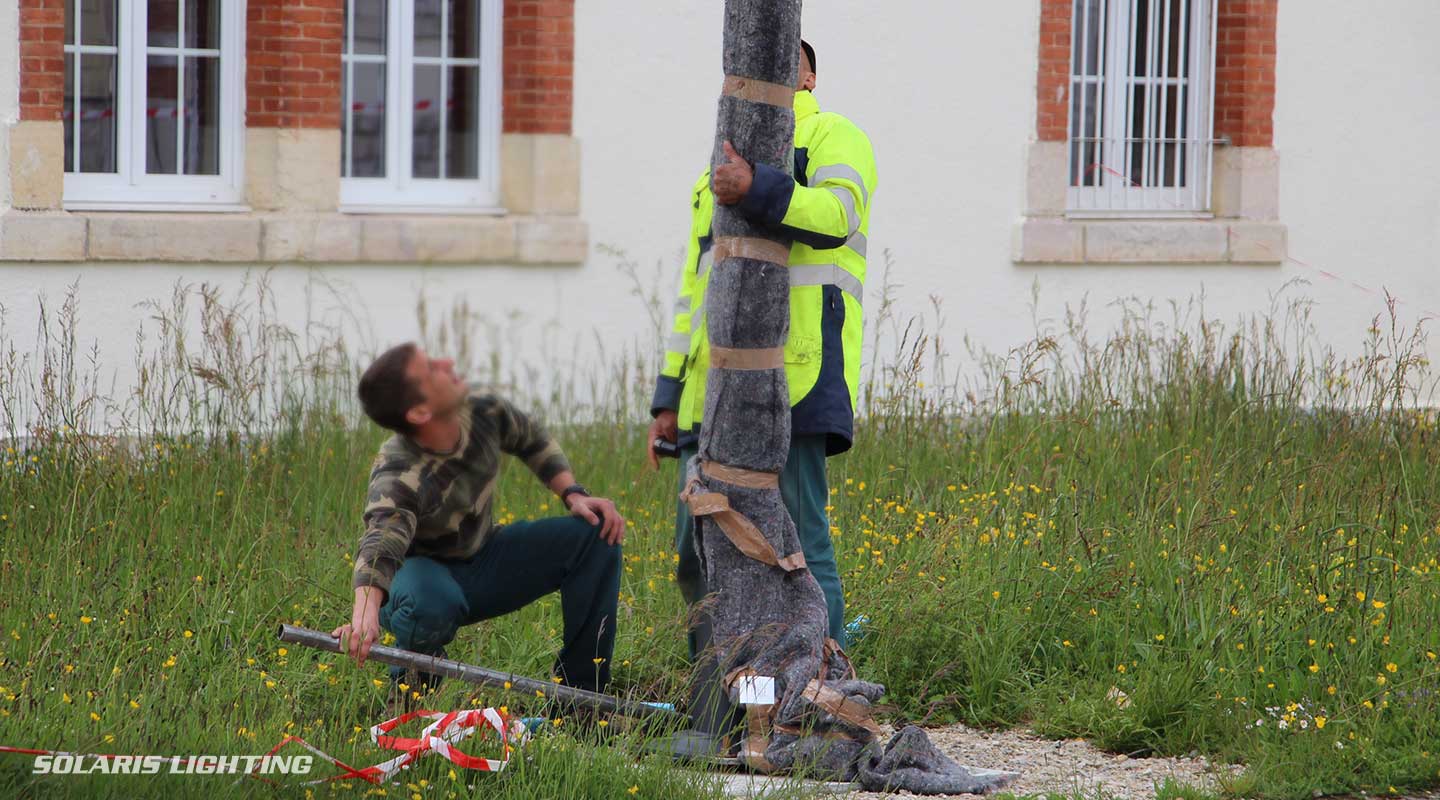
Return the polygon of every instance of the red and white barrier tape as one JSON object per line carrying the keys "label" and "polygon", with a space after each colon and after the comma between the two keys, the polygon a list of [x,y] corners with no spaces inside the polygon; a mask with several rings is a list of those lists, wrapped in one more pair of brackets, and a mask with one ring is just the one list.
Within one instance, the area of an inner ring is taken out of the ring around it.
{"label": "red and white barrier tape", "polygon": [[[287,735],[264,756],[273,756],[288,744],[295,743],[342,771],[339,775],[304,782],[299,785],[313,785],[340,780],[359,779],[374,784],[381,784],[431,751],[437,753],[460,768],[489,772],[499,772],[507,766],[512,751],[511,740],[522,743],[527,738],[524,725],[517,720],[507,720],[505,715],[493,708],[440,712],[422,710],[408,713],[373,726],[370,730],[372,741],[381,748],[402,751],[400,755],[374,765],[358,769],[320,750],[300,737]],[[478,731],[492,730],[499,736],[503,757],[498,759],[478,757],[460,751],[456,745]],[[77,753],[0,745],[0,752],[33,755],[64,756],[93,759],[142,758],[134,755]],[[433,720],[414,739],[389,735],[398,727],[417,719]],[[197,760],[189,756],[160,757],[165,763],[182,764]],[[245,776],[275,784],[255,772],[261,768],[259,763]]]}

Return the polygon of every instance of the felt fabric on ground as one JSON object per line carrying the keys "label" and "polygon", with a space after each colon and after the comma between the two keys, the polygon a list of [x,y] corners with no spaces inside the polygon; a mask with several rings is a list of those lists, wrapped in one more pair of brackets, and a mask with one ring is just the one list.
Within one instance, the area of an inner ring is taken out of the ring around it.
{"label": "felt fabric on ground", "polygon": [[918,794],[982,794],[1001,788],[1016,776],[1012,773],[972,772],[957,764],[935,748],[924,731],[916,726],[907,726],[893,736],[882,751],[876,746],[858,763],[859,781],[867,790],[884,792],[907,791]]}

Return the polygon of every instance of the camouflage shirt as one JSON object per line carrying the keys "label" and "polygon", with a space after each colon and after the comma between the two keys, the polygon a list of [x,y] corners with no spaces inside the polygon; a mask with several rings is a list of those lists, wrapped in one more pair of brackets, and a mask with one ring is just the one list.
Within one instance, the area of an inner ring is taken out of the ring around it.
{"label": "camouflage shirt", "polygon": [[404,435],[393,435],[381,448],[371,472],[365,517],[365,527],[354,566],[353,587],[376,586],[388,592],[392,579],[407,556],[418,555],[441,559],[464,559],[474,555],[483,546],[494,529],[491,507],[500,468],[501,451],[517,457],[544,483],[570,468],[559,445],[534,421],[503,399],[490,394],[472,391],[460,416],[462,442],[457,450],[446,455],[427,451]]}

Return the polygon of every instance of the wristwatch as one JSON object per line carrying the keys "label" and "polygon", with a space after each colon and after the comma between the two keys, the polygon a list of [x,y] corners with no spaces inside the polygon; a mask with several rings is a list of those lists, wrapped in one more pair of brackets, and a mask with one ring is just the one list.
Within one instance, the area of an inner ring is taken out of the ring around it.
{"label": "wristwatch", "polygon": [[568,487],[561,492],[560,497],[562,503],[567,507],[569,506],[568,499],[570,495],[577,494],[589,497],[591,496],[587,489],[582,485],[577,483]]}

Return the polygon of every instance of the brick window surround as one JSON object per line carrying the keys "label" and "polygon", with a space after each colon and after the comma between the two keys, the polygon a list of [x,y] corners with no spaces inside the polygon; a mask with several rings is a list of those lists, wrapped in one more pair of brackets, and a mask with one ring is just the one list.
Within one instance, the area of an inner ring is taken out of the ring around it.
{"label": "brick window surround", "polygon": [[1068,115],[1074,0],[1040,0],[1035,139],[1029,154],[1025,219],[1016,232],[1016,263],[1280,263],[1285,255],[1285,229],[1278,221],[1278,162],[1273,146],[1273,115],[1275,102],[1277,0],[1217,0],[1214,103],[1214,138],[1229,141],[1215,146],[1211,220],[1070,219],[1065,216],[1065,187],[1068,176]]}
{"label": "brick window surround", "polygon": [[[1228,138],[1233,147],[1271,147],[1273,139],[1273,114],[1275,98],[1276,31],[1277,0],[1215,0],[1219,3],[1216,40],[1215,138]],[[1041,0],[1041,10],[1036,132],[1039,141],[1067,141],[1073,0]]]}
{"label": "brick window surround", "polygon": [[[340,91],[343,26],[345,0],[249,0],[247,11],[247,127],[337,129],[341,123]],[[503,132],[510,133],[571,134],[574,44],[573,0],[506,0],[504,6],[503,89]],[[64,88],[56,78],[56,92]],[[63,30],[63,15],[56,22]]]}
{"label": "brick window surround", "polygon": [[64,0],[20,0],[20,114],[23,121],[57,121],[61,119],[64,91]]}
{"label": "brick window surround", "polygon": [[[340,58],[345,0],[249,0],[247,7],[247,127],[336,128],[340,125]],[[573,106],[574,0],[504,0],[503,101],[504,133],[571,134]],[[20,111],[23,120],[59,120],[63,108],[64,85],[63,49],[65,0],[20,0]]]}
{"label": "brick window surround", "polygon": [[[503,0],[501,193],[505,214],[488,218],[438,214],[344,214],[338,209],[341,109],[341,61],[345,0],[247,0],[245,165],[246,209],[225,214],[62,212],[65,0],[20,0],[20,123],[9,130],[11,209],[0,215],[0,260],[71,260],[293,262],[581,263],[588,250],[588,230],[578,217],[579,147],[572,134],[574,67],[574,0]],[[169,236],[198,221],[215,233],[213,237]]]}

